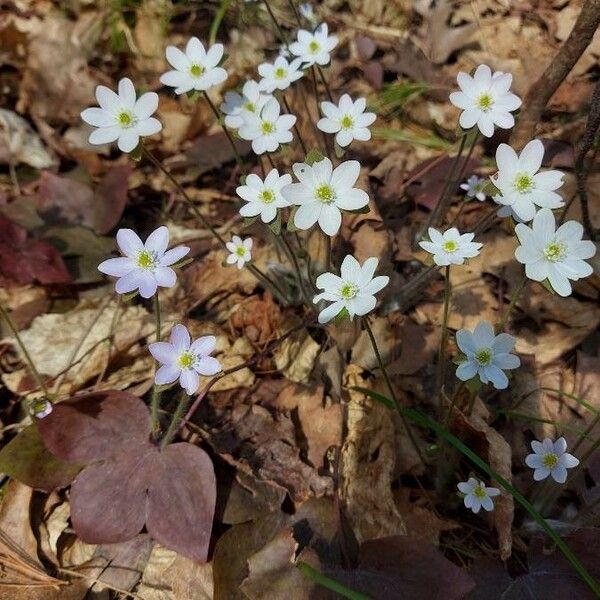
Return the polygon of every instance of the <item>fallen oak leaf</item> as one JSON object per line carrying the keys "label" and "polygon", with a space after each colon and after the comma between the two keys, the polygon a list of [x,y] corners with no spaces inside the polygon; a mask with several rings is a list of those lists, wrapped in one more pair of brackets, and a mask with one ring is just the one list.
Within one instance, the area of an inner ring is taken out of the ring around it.
{"label": "fallen oak leaf", "polygon": [[126,541],[140,532],[144,525],[155,540],[183,555],[200,562],[206,562],[216,500],[216,481],[211,460],[202,449],[187,443],[174,444],[161,448],[151,440],[151,423],[149,411],[140,399],[128,393],[111,390],[79,396],[57,404],[52,413],[38,423],[43,440],[51,452],[67,463],[89,463],[74,480],[71,490],[71,517],[75,531],[83,541],[96,544]]}

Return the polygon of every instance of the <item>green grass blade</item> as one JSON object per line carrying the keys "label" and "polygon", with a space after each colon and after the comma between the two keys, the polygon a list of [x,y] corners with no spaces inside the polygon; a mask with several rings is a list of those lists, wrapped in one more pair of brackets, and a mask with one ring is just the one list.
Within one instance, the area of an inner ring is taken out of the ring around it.
{"label": "green grass blade", "polygon": [[306,563],[301,561],[296,564],[296,566],[305,576],[314,582],[328,589],[341,595],[341,596],[350,600],[372,600],[372,598],[361,593],[353,590],[343,585],[337,581],[323,574]]}
{"label": "green grass blade", "polygon": [[544,391],[552,392],[560,396],[564,396],[573,400],[580,404],[595,415],[600,415],[600,410],[599,410],[591,404],[582,398],[573,394],[571,394],[562,390],[546,387],[541,387],[537,389]]}
{"label": "green grass blade", "polygon": [[[558,535],[529,501],[514,487],[505,479],[487,464],[484,460],[444,427],[430,418],[416,410],[407,407],[399,406],[398,410],[410,420],[423,427],[431,430],[449,443],[492,479],[513,496],[516,501],[521,505],[549,536],[582,579],[599,599],[600,597],[600,587],[594,578],[589,573],[570,548]],[[388,406],[390,399],[374,391],[360,387],[355,387],[356,390]]]}
{"label": "green grass blade", "polygon": [[404,142],[425,146],[437,150],[448,150],[454,145],[433,134],[421,137],[406,130],[398,129],[394,129],[386,127],[376,127],[371,129],[372,134],[375,139],[380,139]]}

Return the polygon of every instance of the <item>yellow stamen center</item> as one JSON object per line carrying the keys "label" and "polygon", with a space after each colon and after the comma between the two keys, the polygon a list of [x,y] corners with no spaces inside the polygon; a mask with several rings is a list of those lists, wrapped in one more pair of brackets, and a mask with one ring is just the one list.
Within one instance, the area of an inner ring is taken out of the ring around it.
{"label": "yellow stamen center", "polygon": [[244,246],[238,246],[235,251],[236,255],[242,258],[244,258],[246,253],[246,250]]}
{"label": "yellow stamen center", "polygon": [[195,361],[195,356],[190,352],[185,352],[179,356],[178,362],[179,366],[184,369],[187,369],[191,368]]}
{"label": "yellow stamen center", "polygon": [[325,184],[316,189],[316,198],[320,201],[324,203],[330,203],[335,199],[335,194],[332,188],[329,185]]}
{"label": "yellow stamen center", "polygon": [[340,293],[343,298],[348,300],[354,298],[357,294],[359,290],[358,286],[352,283],[346,282],[342,286]]}
{"label": "yellow stamen center", "polygon": [[489,93],[485,92],[479,96],[477,101],[477,105],[480,110],[486,112],[490,110],[494,102],[493,97]]}
{"label": "yellow stamen center", "polygon": [[552,262],[557,262],[563,260],[566,254],[566,244],[554,241],[546,246],[544,250],[544,255],[546,259]]}
{"label": "yellow stamen center", "polygon": [[249,101],[243,105],[243,108],[249,112],[250,112],[254,113],[256,110],[255,104]]}
{"label": "yellow stamen center", "polygon": [[552,469],[557,466],[559,459],[557,455],[553,453],[547,453],[549,454],[545,454],[542,460],[543,466],[549,469]]}
{"label": "yellow stamen center", "polygon": [[276,69],[274,74],[276,79],[281,79],[285,78],[287,74],[286,70],[282,67],[280,67]]}
{"label": "yellow stamen center", "polygon": [[475,357],[478,363],[482,366],[487,366],[491,363],[493,355],[492,350],[488,348],[484,348],[476,351]]}
{"label": "yellow stamen center", "polygon": [[269,204],[273,202],[275,199],[275,195],[273,191],[269,189],[265,189],[260,193],[260,197],[263,203]]}
{"label": "yellow stamen center", "polygon": [[147,250],[143,250],[138,254],[137,261],[138,266],[144,269],[150,269],[154,268],[156,261],[156,257],[154,253]]}
{"label": "yellow stamen center", "polygon": [[534,180],[529,174],[525,173],[521,173],[517,175],[514,183],[515,189],[520,193],[529,193],[533,189],[534,185]]}
{"label": "yellow stamen center", "polygon": [[274,132],[275,128],[273,122],[263,121],[261,127],[263,134],[271,134]]}
{"label": "yellow stamen center", "polygon": [[474,489],[473,493],[476,497],[481,499],[487,497],[487,493],[484,486],[480,485],[479,485]]}
{"label": "yellow stamen center", "polygon": [[458,249],[458,243],[453,240],[449,240],[445,242],[444,241],[443,248],[446,252],[451,253],[456,252]]}
{"label": "yellow stamen center", "polygon": [[312,54],[317,53],[320,49],[320,45],[314,40],[309,43],[309,49]]}
{"label": "yellow stamen center", "polygon": [[127,111],[121,111],[118,116],[118,120],[121,127],[127,128],[133,125],[135,120],[134,116],[131,112]]}
{"label": "yellow stamen center", "polygon": [[353,119],[348,115],[346,115],[341,119],[340,124],[343,129],[348,129],[352,128],[354,124]]}
{"label": "yellow stamen center", "polygon": [[205,70],[203,66],[199,64],[192,64],[190,67],[189,71],[191,76],[195,78],[199,77],[203,74]]}

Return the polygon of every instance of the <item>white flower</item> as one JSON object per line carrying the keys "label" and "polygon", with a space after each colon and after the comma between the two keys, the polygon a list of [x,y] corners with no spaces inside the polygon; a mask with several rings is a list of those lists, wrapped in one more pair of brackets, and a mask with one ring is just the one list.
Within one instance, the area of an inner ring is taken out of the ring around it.
{"label": "white flower", "polygon": [[99,271],[108,275],[119,278],[116,283],[115,289],[118,294],[127,294],[137,289],[143,298],[149,298],[155,294],[158,286],[163,287],[173,287],[176,282],[176,273],[171,267],[189,253],[190,249],[185,246],[180,246],[167,250],[169,242],[169,235],[167,227],[161,226],[151,233],[144,244],[134,231],[130,229],[119,229],[116,238],[118,247],[124,256],[103,261],[98,267]]}
{"label": "white flower", "polygon": [[508,379],[503,371],[520,367],[520,358],[510,353],[513,349],[516,341],[514,337],[503,332],[496,336],[492,325],[485,321],[480,321],[472,333],[465,328],[456,332],[456,342],[458,347],[466,355],[466,360],[459,365],[456,371],[456,376],[463,381],[467,381],[477,375],[483,384],[491,383],[497,389],[505,389],[508,385]]}
{"label": "white flower", "polygon": [[544,148],[541,140],[532,140],[523,149],[519,156],[508,144],[499,144],[496,153],[496,160],[499,172],[491,179],[501,193],[496,199],[500,203],[511,207],[515,214],[524,222],[530,221],[535,215],[537,206],[545,208],[559,208],[564,204],[560,195],[554,191],[562,186],[563,180],[563,173],[557,170],[550,170],[538,173],[541,166],[544,154]]}
{"label": "white flower", "polygon": [[166,55],[167,60],[174,70],[169,71],[160,76],[160,80],[163,84],[175,88],[175,94],[182,94],[192,90],[205,91],[212,87],[221,83],[227,79],[227,72],[222,68],[217,66],[223,57],[224,49],[223,44],[215,44],[206,51],[201,41],[196,37],[192,37],[188,42],[184,52],[174,46],[167,46]]}
{"label": "white flower", "polygon": [[579,460],[574,456],[567,452],[567,441],[561,436],[555,443],[550,438],[546,438],[541,442],[535,440],[531,442],[531,446],[534,453],[528,455],[525,459],[526,464],[534,470],[533,477],[536,482],[545,479],[550,475],[557,483],[565,483],[567,476],[567,469],[575,467],[579,465]]}
{"label": "white flower", "polygon": [[294,217],[295,226],[303,230],[309,229],[317,222],[324,233],[331,236],[336,234],[339,230],[341,225],[341,210],[358,210],[366,206],[369,201],[368,194],[364,191],[353,187],[360,175],[360,163],[354,160],[342,162],[334,171],[332,162],[326,158],[311,165],[303,163],[297,163],[293,165],[293,170],[299,182],[291,184],[283,188],[282,195],[291,203],[299,205]]}
{"label": "white flower", "polygon": [[340,147],[346,147],[355,139],[361,141],[368,141],[371,137],[371,133],[368,128],[376,119],[375,113],[368,112],[364,112],[366,107],[366,99],[361,97],[354,102],[348,94],[344,94],[340,99],[338,106],[330,102],[325,101],[321,103],[321,109],[325,117],[318,120],[317,127],[322,131],[328,133],[336,133],[336,141]]}
{"label": "white flower", "polygon": [[484,190],[485,183],[485,179],[481,178],[476,175],[471,175],[466,182],[460,185],[460,189],[465,190],[467,198],[475,198],[481,202],[485,201],[486,197]]}
{"label": "white flower", "polygon": [[258,155],[268,152],[273,152],[277,150],[280,144],[292,142],[293,136],[290,130],[296,122],[296,116],[288,114],[280,115],[280,106],[278,101],[274,97],[265,104],[259,115],[250,113],[242,115],[244,122],[238,131],[239,136],[243,139],[251,141],[253,150]]}
{"label": "white flower", "polygon": [[570,296],[572,289],[569,280],[577,280],[592,274],[593,269],[585,260],[594,256],[596,252],[596,246],[592,241],[582,240],[583,228],[581,224],[575,221],[568,221],[556,229],[555,217],[550,209],[540,209],[535,216],[531,228],[524,224],[516,224],[515,231],[521,245],[516,249],[515,254],[516,259],[525,266],[526,276],[535,281],[543,281],[547,279],[555,292],[561,296]]}
{"label": "white flower", "polygon": [[422,241],[418,243],[423,249],[433,255],[434,262],[439,266],[447,266],[453,264],[459,265],[464,263],[465,258],[472,258],[478,255],[483,244],[472,241],[475,234],[471,233],[460,234],[458,230],[453,227],[442,234],[434,228],[429,227],[428,232],[431,241]]}
{"label": "white flower", "polygon": [[216,342],[215,335],[203,336],[192,342],[188,331],[185,326],[178,324],[172,328],[169,342],[156,342],[149,345],[149,350],[153,357],[162,365],[157,371],[155,377],[155,384],[160,385],[171,384],[178,379],[181,386],[190,395],[194,394],[199,386],[199,375],[210,376],[219,373],[222,369],[220,362],[209,355],[215,350]]}
{"label": "white flower", "polygon": [[100,106],[88,108],[82,111],[81,118],[87,123],[98,128],[89,135],[89,143],[99,145],[117,141],[118,148],[123,152],[130,152],[138,146],[140,137],[153,135],[161,131],[162,125],[157,119],[151,116],[156,110],[158,106],[158,95],[152,91],[141,95],[136,101],[136,92],[132,82],[129,78],[124,78],[119,81],[118,88],[118,94],[103,85],[96,86],[96,98]]}
{"label": "white flower", "polygon": [[283,56],[278,56],[273,63],[264,63],[258,66],[258,71],[262,78],[259,84],[260,89],[270,93],[276,90],[285,90],[294,82],[303,77],[303,72],[300,68],[301,63],[301,59],[295,59],[288,63],[287,59]]}
{"label": "white flower", "polygon": [[460,114],[459,124],[465,129],[469,129],[476,125],[484,136],[491,138],[494,132],[494,126],[504,129],[508,129],[514,126],[514,117],[510,113],[518,108],[521,104],[520,98],[509,91],[512,81],[512,74],[498,72],[493,74],[487,65],[479,65],[472,77],[465,72],[459,72],[457,79],[461,91],[451,93],[449,98],[452,104],[464,111]]}
{"label": "white flower", "polygon": [[492,511],[494,507],[492,497],[500,495],[500,489],[493,487],[486,487],[483,482],[471,477],[465,482],[460,482],[457,486],[459,490],[464,496],[464,503],[465,507],[471,509],[473,513],[477,514],[482,507],[487,511]]}
{"label": "white flower", "polygon": [[265,105],[273,96],[261,93],[257,82],[250,80],[245,82],[241,94],[234,91],[229,91],[225,94],[224,101],[221,105],[221,111],[226,115],[224,122],[227,127],[233,129],[237,129],[243,125],[244,121],[244,117],[248,114],[259,114],[262,109]]}
{"label": "white flower", "polygon": [[30,413],[38,419],[44,418],[53,412],[53,404],[45,398],[39,398],[32,401],[29,406]]}
{"label": "white flower", "polygon": [[308,66],[315,64],[321,65],[325,65],[329,63],[331,58],[330,53],[337,44],[339,39],[335,36],[328,36],[328,27],[326,23],[322,23],[313,33],[305,30],[298,30],[297,37],[297,41],[290,44],[289,49],[293,55],[298,57]]}
{"label": "white flower", "polygon": [[277,209],[289,206],[291,205],[283,196],[281,192],[283,187],[290,184],[292,180],[291,175],[285,174],[280,176],[277,169],[272,169],[267,175],[264,181],[256,174],[248,174],[244,185],[237,187],[236,192],[241,198],[247,202],[240,210],[240,215],[244,217],[253,217],[259,215],[264,223],[269,223],[275,219],[277,215]]}
{"label": "white flower", "polygon": [[376,302],[375,294],[385,287],[389,281],[389,276],[381,276],[373,277],[378,264],[378,259],[374,257],[369,258],[361,265],[352,255],[347,255],[344,259],[341,266],[341,277],[329,272],[321,274],[316,280],[316,287],[324,291],[313,298],[315,304],[323,300],[333,303],[320,312],[318,318],[319,323],[323,324],[328,322],[337,316],[345,309],[352,320],[355,315],[361,316],[365,315],[374,309]]}
{"label": "white flower", "polygon": [[252,238],[247,238],[243,240],[239,236],[233,235],[231,241],[226,243],[226,248],[231,254],[227,257],[226,262],[231,265],[237,263],[237,268],[241,269],[247,262],[251,260],[251,251],[253,243]]}

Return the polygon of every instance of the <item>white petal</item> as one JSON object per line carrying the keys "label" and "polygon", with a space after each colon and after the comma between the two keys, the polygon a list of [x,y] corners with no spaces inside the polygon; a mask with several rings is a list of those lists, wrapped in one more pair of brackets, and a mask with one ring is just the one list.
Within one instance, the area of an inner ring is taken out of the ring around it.
{"label": "white petal", "polygon": [[180,375],[179,380],[181,387],[190,395],[194,394],[197,390],[199,386],[199,377],[197,372],[191,369],[182,370]]}
{"label": "white petal", "polygon": [[202,375],[207,376],[212,376],[220,372],[222,369],[220,362],[215,358],[210,356],[206,356],[198,360],[198,361],[194,366],[195,370]]}
{"label": "white petal", "polygon": [[139,136],[135,129],[133,128],[121,132],[118,139],[118,146],[121,151],[127,153],[133,151],[137,146],[139,142]]}
{"label": "white petal", "polygon": [[519,167],[532,175],[540,169],[544,154],[544,148],[542,142],[539,140],[535,139],[526,144],[519,156]]}
{"label": "white petal", "polygon": [[175,366],[171,365],[164,365],[159,368],[156,373],[155,378],[155,383],[158,385],[163,385],[172,383],[177,380],[181,372],[179,368]]}
{"label": "white petal", "polygon": [[139,292],[140,296],[146,299],[152,297],[156,293],[158,285],[155,277],[152,273],[143,271],[138,271],[140,277]]}
{"label": "white petal", "polygon": [[129,257],[119,257],[106,260],[98,265],[98,270],[103,273],[115,277],[122,277],[136,268],[135,264]]}
{"label": "white petal", "polygon": [[212,335],[207,335],[199,338],[192,343],[190,347],[190,351],[195,354],[201,356],[207,356],[211,354],[215,349],[216,345],[216,337]]}
{"label": "white petal", "polygon": [[154,271],[154,276],[156,280],[157,285],[161,287],[172,288],[176,283],[176,274],[174,270],[168,267],[159,267]]}
{"label": "white petal", "polygon": [[115,287],[115,291],[120,294],[127,294],[139,288],[141,284],[142,278],[140,270],[136,269],[136,270],[131,271],[127,274],[119,279],[116,283]]}
{"label": "white petal", "polygon": [[118,88],[118,92],[120,99],[126,109],[133,109],[135,105],[136,101],[136,94],[134,86],[132,82],[129,78],[123,78],[119,81]]}
{"label": "white petal", "polygon": [[142,95],[136,102],[133,111],[138,118],[139,119],[147,119],[158,109],[159,95],[153,92],[149,92]]}
{"label": "white petal", "polygon": [[178,262],[185,256],[190,252],[190,248],[186,246],[177,246],[165,252],[159,261],[161,266],[170,266]]}
{"label": "white petal", "polygon": [[332,236],[337,234],[341,226],[341,211],[333,204],[327,204],[329,205],[324,205],[319,216],[318,221],[319,225],[325,234]]}
{"label": "white petal", "polygon": [[171,364],[176,362],[178,356],[177,352],[171,344],[166,342],[157,342],[149,344],[148,348],[152,356],[159,362],[163,364]]}
{"label": "white petal", "polygon": [[113,142],[117,140],[121,134],[121,129],[118,125],[114,125],[109,127],[102,127],[93,131],[89,137],[89,143],[96,145],[100,145]]}
{"label": "white petal", "polygon": [[190,66],[190,61],[184,52],[183,52],[178,48],[174,46],[168,46],[166,49],[166,56],[167,60],[171,66],[175,69],[179,71],[187,72]]}
{"label": "white petal", "polygon": [[180,324],[176,324],[173,328],[171,332],[170,339],[171,344],[173,345],[179,354],[188,350],[189,350],[191,340],[189,332],[187,328]]}
{"label": "white petal", "polygon": [[111,113],[101,108],[95,107],[90,107],[81,112],[81,118],[87,123],[96,127],[110,127],[115,125],[115,120]]}
{"label": "white petal", "polygon": [[132,230],[123,228],[118,230],[116,237],[117,244],[121,252],[126,256],[132,258],[137,258],[137,256],[144,248],[144,244],[136,233]]}
{"label": "white petal", "polygon": [[151,117],[139,122],[136,127],[136,132],[141,136],[148,136],[156,134],[162,130],[162,124],[155,118]]}

